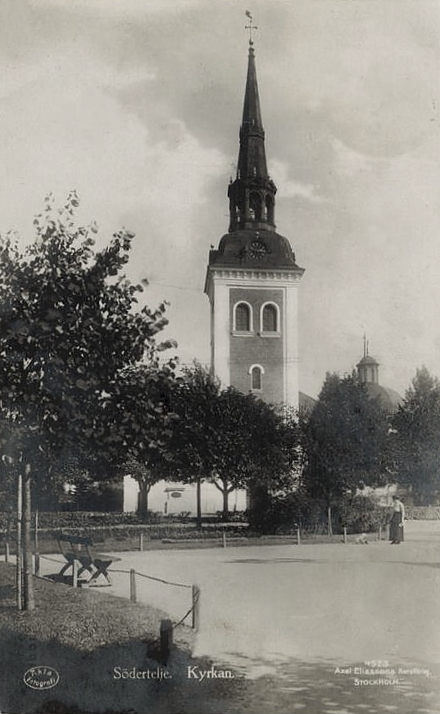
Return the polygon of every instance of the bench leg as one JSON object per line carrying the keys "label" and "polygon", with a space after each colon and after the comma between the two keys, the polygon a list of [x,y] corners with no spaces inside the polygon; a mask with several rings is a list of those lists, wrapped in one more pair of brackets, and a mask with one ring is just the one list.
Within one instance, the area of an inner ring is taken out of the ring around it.
{"label": "bench leg", "polygon": [[66,573],[69,568],[73,566],[73,562],[71,561],[67,561],[61,569],[58,574],[59,577],[61,577]]}
{"label": "bench leg", "polygon": [[97,587],[98,585],[96,582],[100,575],[103,575],[107,581],[107,585],[111,586],[112,584],[110,577],[107,571],[112,561],[106,562],[99,561],[95,561],[93,564],[96,570],[93,572],[92,576],[88,582],[88,585],[95,586]]}
{"label": "bench leg", "polygon": [[84,572],[88,572],[92,576],[94,571],[90,565],[81,565],[81,566],[78,571],[78,577]]}

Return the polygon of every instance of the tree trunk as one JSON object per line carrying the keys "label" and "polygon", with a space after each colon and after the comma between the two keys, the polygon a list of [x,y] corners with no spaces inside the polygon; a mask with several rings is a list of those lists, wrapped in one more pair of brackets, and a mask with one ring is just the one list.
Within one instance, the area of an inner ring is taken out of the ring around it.
{"label": "tree trunk", "polygon": [[196,521],[197,529],[200,530],[202,529],[202,525],[201,504],[201,479],[197,477],[196,488],[196,496],[197,506],[196,504],[197,512],[197,519]]}
{"label": "tree trunk", "polygon": [[332,536],[333,535],[332,524],[332,514],[331,507],[329,504],[327,511],[328,531],[328,536]]}
{"label": "tree trunk", "polygon": [[17,606],[18,610],[23,610],[22,591],[22,512],[23,505],[22,488],[22,476],[19,472],[17,484],[17,529],[16,562],[16,578],[17,600]]}
{"label": "tree trunk", "polygon": [[33,583],[32,566],[31,531],[31,469],[30,464],[26,464],[23,485],[23,610],[31,611],[35,609],[35,604]]}
{"label": "tree trunk", "polygon": [[36,508],[35,513],[35,522],[34,543],[34,549],[35,553],[38,553],[39,551],[38,533],[39,529],[39,513],[38,508]]}
{"label": "tree trunk", "polygon": [[228,512],[229,514],[228,505],[228,501],[229,493],[228,488],[226,483],[226,486],[223,482],[222,497],[223,495],[223,506],[222,519],[225,523],[228,519]]}
{"label": "tree trunk", "polygon": [[140,482],[139,487],[140,488],[138,498],[138,515],[148,521],[148,499],[150,487],[144,485]]}

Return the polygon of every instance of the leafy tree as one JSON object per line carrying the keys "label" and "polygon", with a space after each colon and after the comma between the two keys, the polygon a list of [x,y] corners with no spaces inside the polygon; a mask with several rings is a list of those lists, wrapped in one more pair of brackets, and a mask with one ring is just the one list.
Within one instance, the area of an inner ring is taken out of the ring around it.
{"label": "leafy tree", "polygon": [[418,369],[392,422],[394,431],[393,436],[394,454],[398,482],[411,488],[414,496],[415,502],[422,505],[427,505],[437,498],[440,491],[440,383],[438,379],[430,374],[426,367]]}
{"label": "leafy tree", "polygon": [[205,480],[214,484],[223,495],[223,519],[228,517],[228,496],[234,489],[247,487],[255,481],[262,481],[271,488],[279,488],[291,473],[296,456],[295,448],[298,438],[297,426],[284,415],[278,413],[274,408],[250,394],[245,395],[232,387],[222,390],[219,383],[207,372],[197,365],[193,370],[186,370],[177,390],[174,408],[179,417],[173,432],[173,458],[176,469],[182,480],[200,483]]}
{"label": "leafy tree", "polygon": [[387,439],[389,427],[388,419],[378,400],[369,396],[365,385],[360,382],[355,374],[341,377],[337,374],[327,374],[326,378],[317,402],[309,418],[303,424],[303,445],[305,457],[305,464],[303,477],[305,490],[316,500],[329,509],[349,492],[354,493],[365,486],[374,486],[383,485],[387,479],[388,454]]}
{"label": "leafy tree", "polygon": [[138,295],[143,289],[142,285],[133,285],[122,272],[128,260],[133,234],[123,230],[115,234],[107,247],[97,251],[93,249],[96,226],[76,226],[74,215],[79,200],[73,191],[61,209],[55,211],[51,197],[47,199],[44,212],[34,220],[36,239],[23,250],[10,234],[0,238],[0,395],[3,411],[14,423],[14,430],[3,435],[3,454],[10,455],[19,467],[23,478],[25,607],[33,609],[30,549],[30,502],[31,480],[37,477],[37,454],[44,454],[47,477],[59,455],[77,447],[110,460],[114,444],[114,414],[105,408],[119,381],[121,372],[129,366],[154,360],[157,348],[155,337],[167,322],[164,303],[154,310],[145,307],[138,309]]}
{"label": "leafy tree", "polygon": [[171,481],[178,479],[185,483],[196,483],[197,503],[197,526],[201,528],[201,483],[210,477],[214,468],[214,461],[211,446],[215,438],[211,412],[212,405],[218,397],[220,385],[210,374],[196,363],[193,369],[184,368],[182,376],[175,383],[171,398],[171,408],[176,417],[168,446],[169,452],[173,457],[166,462],[166,478]]}
{"label": "leafy tree", "polygon": [[152,486],[167,476],[172,458],[170,447],[173,425],[177,418],[171,407],[171,395],[175,380],[175,363],[173,359],[162,365],[156,360],[148,365],[141,365],[129,367],[122,372],[117,386],[105,406],[105,412],[111,411],[113,428],[109,447],[114,453],[113,463],[118,463],[139,483],[139,514],[148,517],[148,495]]}

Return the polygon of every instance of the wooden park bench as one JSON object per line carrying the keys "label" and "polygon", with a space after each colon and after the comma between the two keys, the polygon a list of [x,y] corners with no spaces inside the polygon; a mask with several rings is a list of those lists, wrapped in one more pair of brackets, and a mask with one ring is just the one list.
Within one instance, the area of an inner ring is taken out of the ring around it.
{"label": "wooden park bench", "polygon": [[83,583],[89,586],[98,586],[98,578],[102,575],[106,580],[106,585],[112,585],[108,570],[113,562],[120,560],[120,558],[106,554],[96,553],[93,548],[93,542],[91,538],[60,533],[57,537],[59,548],[66,561],[60,571],[57,577],[63,577],[71,567],[73,573],[76,564],[78,579],[84,573],[90,574],[90,578]]}

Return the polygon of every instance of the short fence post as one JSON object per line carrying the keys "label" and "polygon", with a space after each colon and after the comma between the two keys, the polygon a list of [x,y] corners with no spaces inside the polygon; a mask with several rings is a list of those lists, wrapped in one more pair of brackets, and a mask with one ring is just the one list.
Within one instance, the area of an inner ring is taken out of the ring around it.
{"label": "short fence post", "polygon": [[193,584],[192,589],[192,629],[197,630],[199,629],[200,619],[200,589],[197,584]]}
{"label": "short fence post", "polygon": [[143,539],[143,534],[142,531],[139,535],[139,550],[142,552],[144,550]]}
{"label": "short fence post", "polygon": [[226,534],[223,530],[222,537],[223,548],[226,548]]}
{"label": "short fence post", "polygon": [[37,576],[41,575],[40,574],[40,556],[38,552],[35,552],[34,555],[34,574]]}
{"label": "short fence post", "polygon": [[344,534],[343,538],[344,540],[344,544],[348,543],[347,542],[347,529],[344,525]]}
{"label": "short fence post", "polygon": [[39,521],[39,517],[38,510],[36,510],[35,513],[35,532],[34,537],[35,547],[35,551],[38,552],[38,539]]}
{"label": "short fence post", "polygon": [[73,586],[74,588],[78,587],[78,562],[75,558],[73,561],[72,567],[73,571]]}
{"label": "short fence post", "polygon": [[168,659],[173,642],[173,624],[171,620],[167,619],[162,619],[160,626],[160,660],[162,664],[167,664]]}
{"label": "short fence post", "polygon": [[136,602],[136,586],[135,575],[136,571],[134,569],[130,569],[130,598],[131,602]]}
{"label": "short fence post", "polygon": [[381,541],[382,539],[382,528],[383,527],[379,526],[378,536],[378,540]]}
{"label": "short fence post", "polygon": [[6,563],[9,562],[10,550],[9,542],[7,540],[5,543],[5,561]]}
{"label": "short fence post", "polygon": [[300,529],[301,528],[297,528],[297,545],[299,546],[301,544]]}

